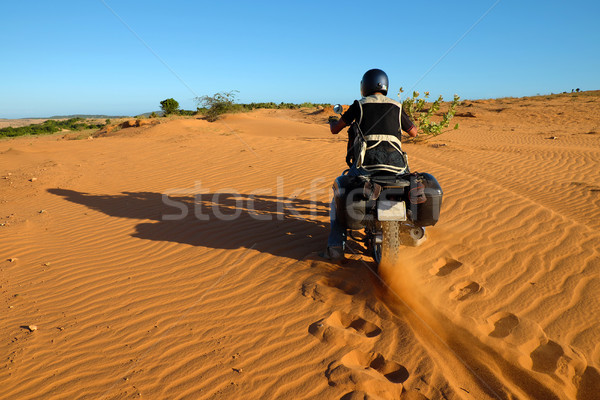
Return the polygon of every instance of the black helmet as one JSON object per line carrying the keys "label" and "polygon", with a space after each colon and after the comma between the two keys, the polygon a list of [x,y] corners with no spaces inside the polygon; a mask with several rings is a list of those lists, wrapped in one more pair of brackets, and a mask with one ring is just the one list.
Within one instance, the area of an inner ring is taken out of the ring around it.
{"label": "black helmet", "polygon": [[387,74],[383,71],[379,69],[371,69],[364,74],[361,81],[361,95],[364,97],[374,94],[376,92],[380,92],[386,95],[388,89],[389,83]]}

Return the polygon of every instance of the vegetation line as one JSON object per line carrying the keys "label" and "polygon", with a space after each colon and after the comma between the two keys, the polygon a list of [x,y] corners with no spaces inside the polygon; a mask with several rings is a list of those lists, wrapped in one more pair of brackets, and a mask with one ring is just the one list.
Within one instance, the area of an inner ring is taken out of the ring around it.
{"label": "vegetation line", "polygon": [[80,131],[88,129],[99,129],[105,126],[107,124],[95,124],[86,122],[83,118],[71,118],[71,119],[60,121],[51,119],[39,124],[32,124],[27,126],[17,127],[8,127],[0,129],[0,138],[7,137],[14,137],[26,135],[37,135],[52,134],[63,130],[76,131]]}

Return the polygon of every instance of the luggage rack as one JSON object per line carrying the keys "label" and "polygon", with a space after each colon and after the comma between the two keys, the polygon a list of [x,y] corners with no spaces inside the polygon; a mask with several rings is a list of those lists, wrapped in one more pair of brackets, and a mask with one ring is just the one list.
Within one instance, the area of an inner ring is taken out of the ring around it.
{"label": "luggage rack", "polygon": [[383,176],[369,177],[369,180],[374,183],[381,185],[387,188],[402,188],[410,186],[410,181],[407,179],[393,175]]}

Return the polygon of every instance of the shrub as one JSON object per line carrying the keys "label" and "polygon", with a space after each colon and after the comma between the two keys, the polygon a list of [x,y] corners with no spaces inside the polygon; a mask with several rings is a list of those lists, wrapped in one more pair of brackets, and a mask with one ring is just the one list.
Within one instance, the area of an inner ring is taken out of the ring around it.
{"label": "shrub", "polygon": [[198,111],[202,108],[206,110],[204,113],[208,121],[213,122],[219,119],[221,115],[229,112],[240,111],[243,106],[234,104],[237,91],[233,91],[216,93],[212,96],[204,95],[206,96],[196,97],[195,99],[199,106]]}
{"label": "shrub", "polygon": [[176,113],[179,107],[179,103],[175,100],[173,98],[169,98],[164,100],[160,102],[161,109],[163,110],[165,116],[169,114]]}
{"label": "shrub", "polygon": [[[450,104],[447,112],[443,113],[441,121],[437,122],[432,121],[431,117],[439,111],[443,98],[441,95],[432,103],[428,103],[429,92],[426,92],[422,99],[418,91],[414,91],[412,97],[405,99],[402,103],[404,110],[417,126],[422,135],[434,137],[442,134],[449,125],[456,112],[456,108],[460,103],[460,97],[455,94],[453,100]],[[399,96],[404,91],[400,88]],[[456,124],[453,129],[458,129],[458,124]],[[428,104],[429,108],[425,108]]]}

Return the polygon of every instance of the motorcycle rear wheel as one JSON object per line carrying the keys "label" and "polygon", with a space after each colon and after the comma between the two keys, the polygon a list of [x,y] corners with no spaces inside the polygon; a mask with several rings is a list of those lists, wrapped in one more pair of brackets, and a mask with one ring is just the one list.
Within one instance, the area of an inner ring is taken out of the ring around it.
{"label": "motorcycle rear wheel", "polygon": [[379,260],[375,259],[378,265],[383,261],[394,263],[399,256],[401,243],[400,236],[400,221],[381,221],[382,233],[382,242],[380,246],[380,254],[377,255]]}

